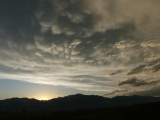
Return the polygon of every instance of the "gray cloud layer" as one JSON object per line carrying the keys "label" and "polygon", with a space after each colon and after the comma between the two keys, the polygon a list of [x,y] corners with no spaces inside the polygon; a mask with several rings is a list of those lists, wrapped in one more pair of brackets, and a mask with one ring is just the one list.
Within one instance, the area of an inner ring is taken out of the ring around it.
{"label": "gray cloud layer", "polygon": [[153,85],[159,83],[160,81],[152,81],[142,80],[135,78],[132,78],[128,79],[124,81],[121,81],[117,84],[120,85],[130,85],[135,87],[138,86],[149,85]]}
{"label": "gray cloud layer", "polygon": [[[138,78],[130,85],[137,87],[144,86],[141,84],[153,85],[148,79],[152,79],[153,81],[157,81],[156,77],[159,76],[159,71],[160,67],[159,63],[160,57],[160,53],[159,30],[160,26],[159,22],[160,18],[158,14],[160,10],[159,6],[160,2],[159,0],[122,0],[124,1],[116,0],[58,0],[14,0],[14,2],[9,0],[1,0],[0,5],[0,72],[1,78],[15,79],[30,82],[65,86],[88,91],[95,91],[93,90],[105,91],[109,93],[113,91],[112,89],[119,89],[124,86],[116,86],[117,82],[122,80],[126,77],[130,76]],[[138,81],[140,77],[146,80],[144,81]],[[143,87],[138,90],[144,90]],[[128,89],[134,89],[129,87]]]}

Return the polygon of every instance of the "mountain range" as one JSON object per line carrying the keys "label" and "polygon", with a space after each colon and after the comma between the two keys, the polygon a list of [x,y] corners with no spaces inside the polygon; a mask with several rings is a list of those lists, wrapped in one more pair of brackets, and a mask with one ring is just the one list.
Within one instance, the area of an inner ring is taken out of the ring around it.
{"label": "mountain range", "polygon": [[137,104],[148,103],[156,102],[160,102],[160,98],[159,97],[141,96],[119,96],[111,98],[101,97],[103,96],[87,95],[77,94],[75,95],[71,95],[63,97],[55,98],[50,100],[44,101],[40,101],[35,99],[23,98],[14,98],[2,100],[0,100],[0,111],[20,111],[24,110],[29,111],[52,111],[67,110],[82,109],[86,109],[105,108],[116,107],[133,105]]}

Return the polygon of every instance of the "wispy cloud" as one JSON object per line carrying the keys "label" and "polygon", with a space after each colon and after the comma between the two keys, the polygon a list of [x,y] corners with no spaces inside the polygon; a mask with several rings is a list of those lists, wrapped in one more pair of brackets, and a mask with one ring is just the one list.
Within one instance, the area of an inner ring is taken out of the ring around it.
{"label": "wispy cloud", "polygon": [[128,91],[129,90],[114,90],[106,94],[104,95],[106,96],[113,95],[113,96],[126,94]]}
{"label": "wispy cloud", "polygon": [[160,81],[152,81],[146,80],[142,80],[135,78],[132,78],[128,79],[124,81],[121,81],[117,84],[120,85],[130,85],[134,87],[148,85],[153,85],[159,83]]}

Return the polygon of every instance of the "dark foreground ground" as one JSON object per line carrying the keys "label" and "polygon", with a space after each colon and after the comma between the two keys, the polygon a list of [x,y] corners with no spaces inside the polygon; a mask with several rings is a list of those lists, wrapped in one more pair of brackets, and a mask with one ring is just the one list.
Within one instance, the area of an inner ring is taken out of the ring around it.
{"label": "dark foreground ground", "polygon": [[12,112],[6,111],[0,112],[0,120],[125,120],[123,119],[134,120],[136,119],[141,120],[160,120],[160,103],[152,103],[148,104],[134,105],[126,107],[107,108],[96,109],[80,110],[69,110],[48,112],[28,112],[24,110],[23,110],[19,112]]}

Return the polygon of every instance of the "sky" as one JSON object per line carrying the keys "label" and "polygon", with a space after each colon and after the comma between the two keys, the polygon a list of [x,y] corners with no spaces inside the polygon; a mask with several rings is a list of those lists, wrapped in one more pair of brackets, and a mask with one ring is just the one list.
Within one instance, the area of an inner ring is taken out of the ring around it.
{"label": "sky", "polygon": [[125,95],[160,96],[160,22],[160,18],[159,14],[160,8],[160,0],[1,0],[0,3],[0,99],[4,99],[14,97],[26,97],[40,99],[49,99],[78,93],[90,95],[90,94],[99,95],[107,97],[111,97]]}

